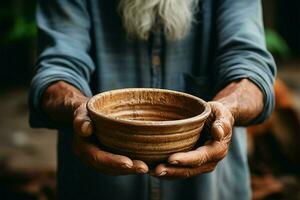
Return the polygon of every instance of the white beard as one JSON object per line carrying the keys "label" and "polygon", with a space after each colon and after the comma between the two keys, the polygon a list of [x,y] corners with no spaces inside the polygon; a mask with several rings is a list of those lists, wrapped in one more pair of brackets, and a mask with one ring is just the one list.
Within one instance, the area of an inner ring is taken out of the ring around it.
{"label": "white beard", "polygon": [[123,24],[128,34],[129,38],[144,40],[144,41],[148,40],[151,32],[161,28],[164,32],[166,39],[170,41],[176,41],[181,39],[185,37],[189,30],[192,23],[195,9],[197,11],[198,0],[120,0],[119,7],[119,11],[123,21]]}

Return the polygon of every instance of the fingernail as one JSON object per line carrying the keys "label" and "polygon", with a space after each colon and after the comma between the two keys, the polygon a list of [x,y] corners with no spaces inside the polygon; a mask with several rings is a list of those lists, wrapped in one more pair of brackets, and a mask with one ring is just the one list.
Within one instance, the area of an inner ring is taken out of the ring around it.
{"label": "fingernail", "polygon": [[123,165],[122,163],[122,168],[128,169],[132,168],[132,165],[127,164],[129,163],[124,163]]}
{"label": "fingernail", "polygon": [[83,132],[87,132],[85,131],[87,130],[89,126],[89,122],[85,121],[82,125],[81,127],[81,131]]}
{"label": "fingernail", "polygon": [[162,171],[159,175],[160,176],[164,176],[168,173],[166,171]]}
{"label": "fingernail", "polygon": [[174,165],[178,165],[176,164],[180,163],[176,160],[172,160],[174,161],[170,161],[169,163]]}
{"label": "fingernail", "polygon": [[222,134],[222,137],[224,133],[222,125],[218,125],[217,128],[221,136]]}
{"label": "fingernail", "polygon": [[143,168],[138,168],[137,171],[138,173],[143,174],[148,172]]}
{"label": "fingernail", "polygon": [[86,121],[82,124],[81,129],[82,133],[85,134],[91,134],[92,130],[92,128],[90,122]]}
{"label": "fingernail", "polygon": [[221,140],[223,138],[224,134],[223,128],[221,124],[220,123],[216,123],[214,126],[215,132],[214,131],[215,134],[214,139],[219,140]]}
{"label": "fingernail", "polygon": [[220,131],[224,132],[223,131],[223,128],[221,124],[218,124],[217,127],[219,130]]}

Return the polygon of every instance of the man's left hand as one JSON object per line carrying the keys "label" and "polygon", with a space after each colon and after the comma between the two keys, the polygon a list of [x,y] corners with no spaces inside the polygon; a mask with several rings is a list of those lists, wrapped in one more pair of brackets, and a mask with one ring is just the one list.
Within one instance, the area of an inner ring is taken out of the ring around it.
{"label": "man's left hand", "polygon": [[193,151],[176,153],[172,155],[168,158],[168,164],[159,164],[150,175],[168,179],[172,179],[187,178],[195,176],[199,174],[210,172],[214,170],[218,162],[222,160],[227,154],[232,134],[234,119],[232,114],[227,107],[225,107],[221,102],[213,101],[209,103],[212,111],[205,125],[206,127],[210,131],[211,139],[206,142],[205,145],[200,147]]}

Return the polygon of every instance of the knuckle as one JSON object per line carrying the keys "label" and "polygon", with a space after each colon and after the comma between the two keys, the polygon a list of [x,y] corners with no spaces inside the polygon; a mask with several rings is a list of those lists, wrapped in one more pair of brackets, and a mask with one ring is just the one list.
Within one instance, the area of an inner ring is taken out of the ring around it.
{"label": "knuckle", "polygon": [[184,174],[184,178],[188,178],[192,177],[193,174],[192,173],[190,170],[187,170]]}
{"label": "knuckle", "polygon": [[220,126],[223,128],[224,128],[224,121],[223,123],[222,119],[216,119],[214,123],[215,125]]}
{"label": "knuckle", "polygon": [[75,105],[74,107],[74,101],[69,98],[68,96],[64,96],[63,100],[63,104],[65,108],[67,108],[74,109]]}
{"label": "knuckle", "polygon": [[70,103],[69,99],[65,96],[63,98],[63,106],[67,108],[70,107]]}

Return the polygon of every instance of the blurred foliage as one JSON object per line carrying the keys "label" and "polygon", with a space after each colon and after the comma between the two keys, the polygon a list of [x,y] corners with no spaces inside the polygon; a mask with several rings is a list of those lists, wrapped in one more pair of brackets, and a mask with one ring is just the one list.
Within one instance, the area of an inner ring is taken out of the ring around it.
{"label": "blurred foliage", "polygon": [[0,37],[0,43],[1,45],[13,43],[25,39],[32,39],[36,37],[35,15],[35,11],[36,1],[34,0],[11,0],[7,1],[0,1],[0,30],[1,28]]}
{"label": "blurred foliage", "polygon": [[288,45],[284,39],[275,31],[270,29],[266,29],[265,31],[266,39],[266,44],[268,49],[271,53],[279,56],[280,58],[287,59],[291,57],[291,51]]}

